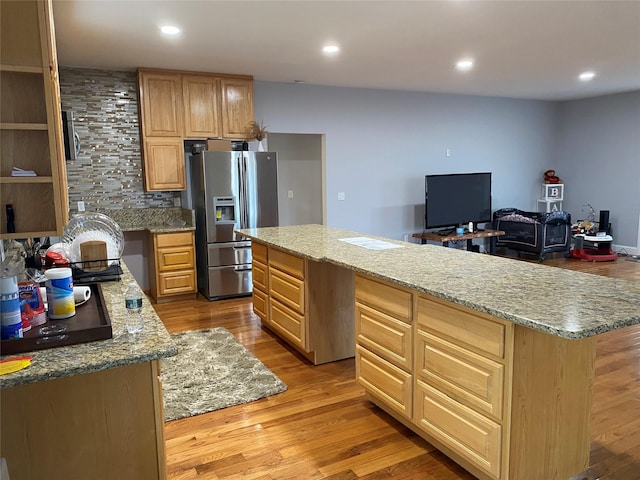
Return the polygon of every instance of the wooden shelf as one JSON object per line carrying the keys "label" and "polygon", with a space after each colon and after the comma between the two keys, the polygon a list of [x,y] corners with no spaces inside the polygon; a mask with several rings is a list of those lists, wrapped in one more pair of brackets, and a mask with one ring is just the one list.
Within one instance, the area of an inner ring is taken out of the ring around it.
{"label": "wooden shelf", "polygon": [[45,123],[0,123],[0,130],[44,130],[48,130],[48,125]]}
{"label": "wooden shelf", "polygon": [[[63,138],[51,0],[0,1],[2,59],[0,65],[0,239],[51,236],[61,236],[68,217],[68,205]],[[5,205],[13,205],[15,216],[15,233],[7,233]],[[11,177],[13,167],[35,171],[39,176],[25,177]]]}
{"label": "wooden shelf", "polygon": [[0,177],[0,184],[23,184],[46,183],[52,183],[53,179],[51,176],[31,176],[27,177],[19,176],[10,176],[8,177]]}
{"label": "wooden shelf", "polygon": [[0,64],[0,71],[11,72],[26,73],[41,74],[45,71],[43,67],[35,66],[15,65]]}

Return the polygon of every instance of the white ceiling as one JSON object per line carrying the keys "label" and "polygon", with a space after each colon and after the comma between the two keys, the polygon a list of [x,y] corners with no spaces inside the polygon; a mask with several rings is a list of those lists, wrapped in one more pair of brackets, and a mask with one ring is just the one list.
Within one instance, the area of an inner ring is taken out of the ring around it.
{"label": "white ceiling", "polygon": [[[574,99],[640,89],[640,1],[531,0],[353,1],[305,0],[287,1],[93,0],[53,0],[59,64],[65,66],[132,70],[139,66],[250,75],[261,81],[290,82],[301,80],[308,84],[452,93],[552,100]],[[463,56],[474,57],[477,67],[464,74],[455,70],[454,63]],[[337,56],[327,57],[319,52],[326,42],[337,42],[343,51]],[[173,23],[184,30],[173,39],[159,32],[159,26]],[[586,70],[594,70],[598,75],[589,83],[578,82],[577,75]]]}

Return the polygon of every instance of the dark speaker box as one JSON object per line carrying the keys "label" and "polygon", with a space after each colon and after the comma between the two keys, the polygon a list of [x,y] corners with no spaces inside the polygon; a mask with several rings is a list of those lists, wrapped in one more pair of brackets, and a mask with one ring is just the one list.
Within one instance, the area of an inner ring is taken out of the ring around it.
{"label": "dark speaker box", "polygon": [[601,233],[602,232],[610,233],[609,214],[610,214],[609,210],[601,210],[599,213],[599,225],[598,229]]}

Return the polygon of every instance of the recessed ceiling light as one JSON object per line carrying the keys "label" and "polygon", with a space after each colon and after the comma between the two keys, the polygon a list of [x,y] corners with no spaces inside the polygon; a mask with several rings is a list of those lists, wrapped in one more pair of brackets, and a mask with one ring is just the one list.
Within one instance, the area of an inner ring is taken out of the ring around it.
{"label": "recessed ceiling light", "polygon": [[467,71],[472,69],[474,64],[474,63],[472,59],[462,59],[456,63],[456,68],[461,71]]}
{"label": "recessed ceiling light", "polygon": [[595,76],[595,73],[592,71],[588,71],[584,72],[579,75],[579,80],[584,81],[584,82],[592,80]]}
{"label": "recessed ceiling light", "polygon": [[330,45],[325,45],[322,49],[323,53],[328,54],[334,54],[339,52],[340,50],[339,46],[338,46],[334,44],[328,44]]}
{"label": "recessed ceiling light", "polygon": [[166,34],[173,35],[180,33],[180,29],[178,27],[170,25],[166,25],[161,27],[161,31]]}

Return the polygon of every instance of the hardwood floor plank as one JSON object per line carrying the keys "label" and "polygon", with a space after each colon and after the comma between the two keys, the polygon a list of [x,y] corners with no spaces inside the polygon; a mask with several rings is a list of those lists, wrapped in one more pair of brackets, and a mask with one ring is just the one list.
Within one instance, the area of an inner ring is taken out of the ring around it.
{"label": "hardwood floor plank", "polygon": [[[389,479],[470,480],[474,477],[423,440],[366,400],[363,389],[356,383],[354,359],[349,359],[315,367],[261,326],[259,318],[253,314],[250,297],[212,302],[201,298],[153,306],[170,332],[218,327],[226,328],[280,378],[288,385],[288,390],[276,396],[165,424],[168,478],[174,480],[256,479],[261,480],[309,479],[350,480],[359,479],[376,480]],[[571,480],[640,480],[640,325],[608,333],[598,337],[592,420],[592,443],[590,469]],[[545,260],[547,265],[640,282],[640,264],[619,259],[615,262],[585,262],[561,257]]]}

